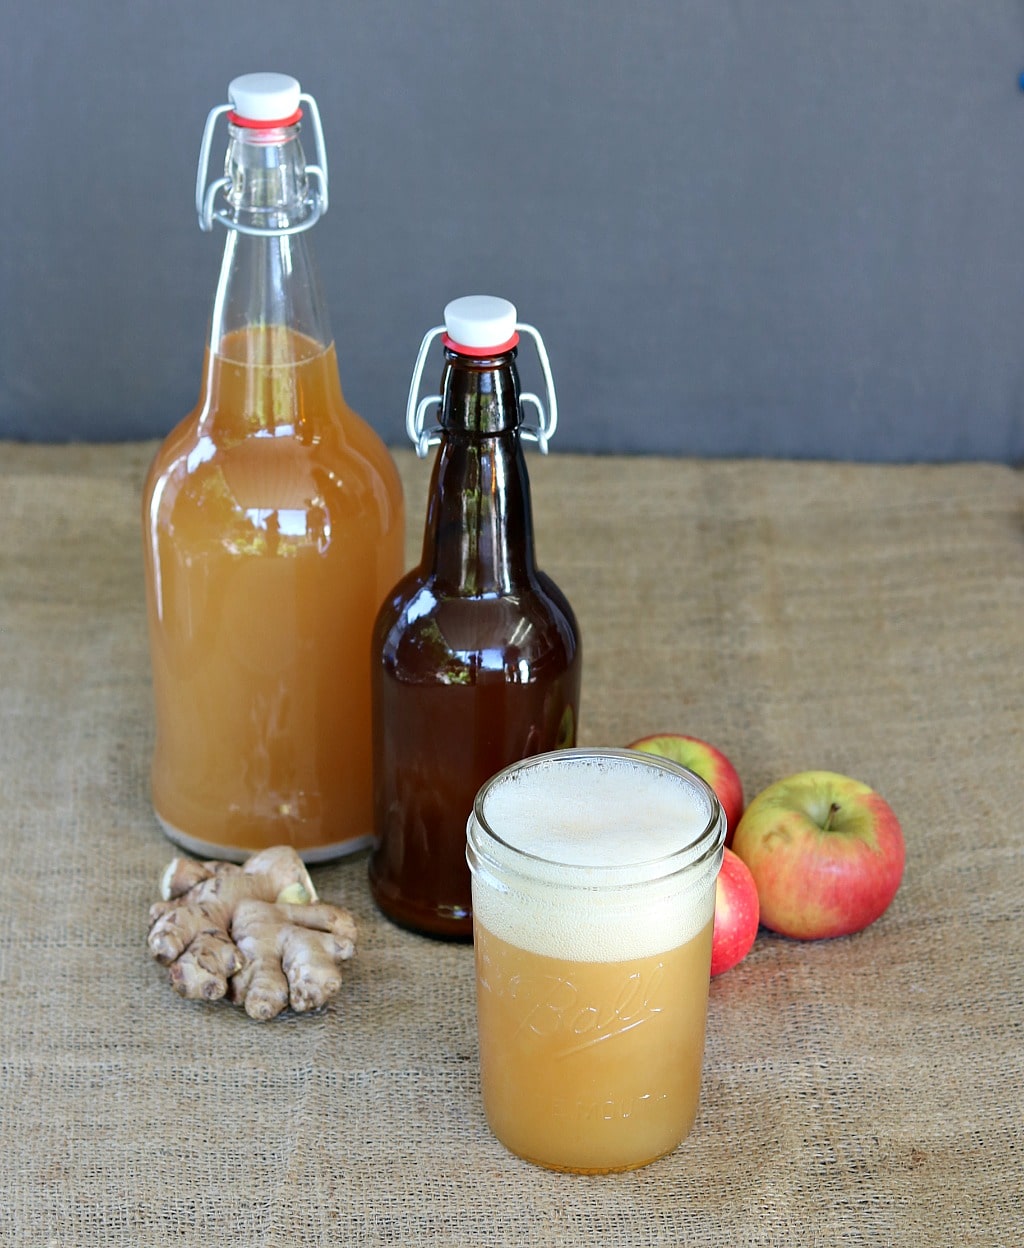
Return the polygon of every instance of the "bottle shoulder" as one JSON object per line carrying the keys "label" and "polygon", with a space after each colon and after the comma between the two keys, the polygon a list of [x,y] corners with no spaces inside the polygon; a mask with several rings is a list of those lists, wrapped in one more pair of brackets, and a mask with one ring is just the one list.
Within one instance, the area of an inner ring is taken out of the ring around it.
{"label": "bottle shoulder", "polygon": [[375,642],[377,650],[387,662],[430,673],[430,659],[443,660],[446,671],[459,662],[471,668],[503,668],[509,665],[554,663],[566,666],[574,660],[580,647],[579,632],[575,616],[562,592],[543,574],[510,592],[470,595],[445,593],[434,580],[414,570],[400,581],[379,611]]}
{"label": "bottle shoulder", "polygon": [[342,454],[348,449],[377,458],[386,454],[385,444],[369,422],[348,403],[341,386],[337,354],[333,343],[326,346],[286,326],[272,325],[234,330],[205,352],[198,403],[171,436],[192,427],[195,436],[211,437],[219,448],[254,439],[291,439]]}
{"label": "bottle shoulder", "polygon": [[344,524],[382,533],[404,529],[404,504],[400,476],[384,444],[368,425],[364,436],[340,439],[321,434],[312,438],[289,435],[222,439],[203,428],[202,412],[193,412],[175,427],[157,451],[149,469],[143,493],[143,508],[153,524],[169,524],[188,515],[201,515],[211,534],[232,523],[251,523],[253,516],[277,512],[289,525],[300,525],[303,516],[316,516],[318,525]]}

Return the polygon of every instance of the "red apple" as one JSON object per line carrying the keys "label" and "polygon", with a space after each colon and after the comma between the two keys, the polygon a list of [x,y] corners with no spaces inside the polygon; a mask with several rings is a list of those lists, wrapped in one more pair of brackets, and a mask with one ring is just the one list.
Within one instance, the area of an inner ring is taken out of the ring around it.
{"label": "red apple", "polygon": [[730,845],[743,811],[743,790],[739,775],[729,759],[714,746],[695,737],[677,734],[660,734],[645,737],[632,743],[628,748],[654,754],[674,761],[694,772],[708,783],[718,798],[726,818],[727,826],[726,846]]}
{"label": "red apple", "polygon": [[769,786],[749,803],[734,836],[733,850],[744,860],[754,877],[760,902],[762,924],[781,934],[799,939],[817,939],[850,934],[864,929],[887,909],[901,882],[905,858],[904,838],[897,817],[882,797],[863,783],[832,772],[812,771],[793,775]]}
{"label": "red apple", "polygon": [[759,924],[759,900],[753,876],[743,861],[729,849],[725,849],[721,870],[717,878],[711,966],[710,973],[713,977],[730,969],[744,958],[754,944]]}

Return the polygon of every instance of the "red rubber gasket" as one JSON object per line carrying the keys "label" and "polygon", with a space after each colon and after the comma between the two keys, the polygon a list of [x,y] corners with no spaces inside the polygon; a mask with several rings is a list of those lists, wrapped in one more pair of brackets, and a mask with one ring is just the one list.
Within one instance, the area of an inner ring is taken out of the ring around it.
{"label": "red rubber gasket", "polygon": [[262,120],[247,118],[242,116],[233,110],[228,112],[227,117],[230,123],[241,127],[255,129],[269,129],[286,127],[296,124],[303,116],[301,108],[288,118],[269,120]]}
{"label": "red rubber gasket", "polygon": [[459,354],[480,357],[489,357],[507,352],[514,348],[519,342],[519,335],[517,331],[504,343],[491,347],[471,347],[455,342],[447,333],[443,335],[441,340],[444,347]]}

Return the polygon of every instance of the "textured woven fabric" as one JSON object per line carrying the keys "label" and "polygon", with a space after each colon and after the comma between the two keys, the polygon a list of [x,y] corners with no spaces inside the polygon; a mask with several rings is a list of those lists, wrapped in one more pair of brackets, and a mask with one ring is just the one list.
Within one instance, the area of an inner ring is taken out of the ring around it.
{"label": "textured woven fabric", "polygon": [[[694,1133],[675,1154],[631,1175],[585,1178],[549,1174],[512,1157],[490,1136],[479,1101],[471,950],[403,934],[377,915],[367,892],[365,855],[313,871],[322,896],[350,906],[360,925],[359,947],[338,999],[320,1015],[259,1025],[231,1007],[182,1002],[145,949],[146,914],[173,848],[158,831],[146,794],[152,733],[137,500],[152,446],[1,447],[0,466],[0,1245],[41,1246],[573,1245],[1008,1245],[1019,1241],[1024,1105],[1024,824],[1024,491],[1019,473],[988,465],[918,468],[531,456],[539,558],[575,604],[585,642],[582,744],[623,744],[650,731],[680,730],[713,740],[734,759],[750,795],[781,775],[817,766],[848,773],[876,786],[900,814],[909,846],[905,882],[887,915],[859,936],[804,945],[763,933],[745,963],[712,983],[702,1105]],[[429,467],[400,455],[409,502],[409,558],[417,552]]]}

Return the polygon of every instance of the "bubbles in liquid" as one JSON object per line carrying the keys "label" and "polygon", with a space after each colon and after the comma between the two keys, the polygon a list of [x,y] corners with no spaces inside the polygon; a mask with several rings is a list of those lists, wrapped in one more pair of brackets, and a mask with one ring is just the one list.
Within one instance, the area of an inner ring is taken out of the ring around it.
{"label": "bubbles in liquid", "polygon": [[704,786],[680,773],[618,755],[596,756],[563,752],[515,770],[492,785],[485,796],[481,813],[497,844],[474,826],[469,831],[494,865],[497,888],[479,871],[474,881],[474,910],[479,921],[497,936],[521,947],[549,955],[591,961],[638,957],[673,948],[696,935],[710,918],[719,853],[705,859],[705,850],[722,842],[720,832],[707,833],[716,807]]}

